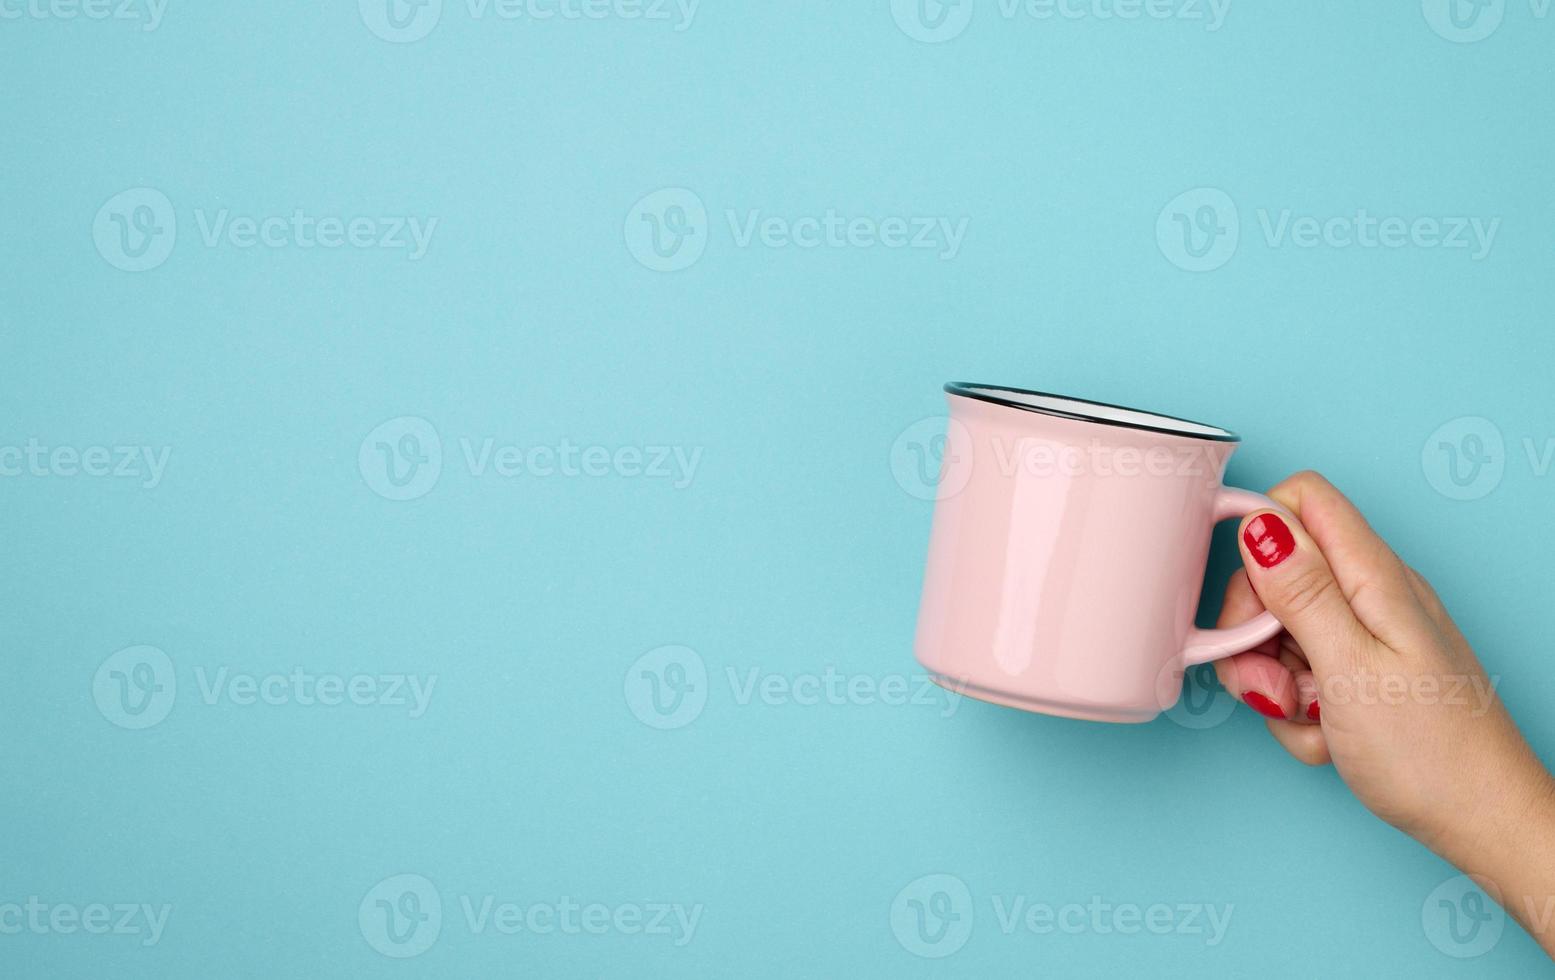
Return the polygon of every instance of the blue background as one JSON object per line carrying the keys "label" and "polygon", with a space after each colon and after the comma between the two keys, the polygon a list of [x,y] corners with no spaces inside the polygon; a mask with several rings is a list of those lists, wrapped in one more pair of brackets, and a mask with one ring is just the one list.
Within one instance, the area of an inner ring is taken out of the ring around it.
{"label": "blue background", "polygon": [[[899,483],[903,431],[940,411],[949,378],[1032,386],[1214,421],[1244,435],[1230,480],[1261,490],[1297,468],[1322,469],[1439,588],[1541,755],[1555,748],[1547,633],[1550,480],[1520,447],[1552,438],[1549,284],[1555,245],[1548,80],[1555,22],[1512,0],[1497,31],[1471,44],[1443,38],[1417,3],[1233,4],[1225,21],[1004,17],[991,0],[943,44],[909,38],[886,3],[704,4],[684,32],[663,21],[478,18],[452,0],[428,37],[401,45],[375,37],[354,3],[173,4],[160,24],[26,16],[0,23],[0,445],[168,447],[161,483],[54,473],[3,478],[6,648],[0,667],[0,901],[172,904],[161,942],[82,934],[0,935],[0,970],[14,976],[885,975],[1523,975],[1546,964],[1515,925],[1488,954],[1458,963],[1432,945],[1421,907],[1454,870],[1364,812],[1334,774],[1290,761],[1245,707],[1212,727],[1091,725],[991,707],[738,702],[726,674],[913,676],[911,641],[931,506]],[[678,949],[666,936],[472,934],[457,904],[463,894],[516,902],[702,903],[695,940]],[[414,215],[439,219],[430,250],[207,247],[195,215]],[[437,675],[430,709],[205,703],[194,672]],[[1271,245],[1257,214],[1350,215],[1500,217],[1493,251]],[[990,908],[995,894],[1048,903],[1233,904],[1226,936],[1002,933]],[[739,245],[727,212],[796,219],[826,213],[967,218],[961,251]],[[701,447],[695,479],[471,474],[458,447],[464,437],[502,444]],[[976,899],[972,938],[948,959],[918,959],[893,934],[890,906],[902,887],[930,872],[956,875]],[[377,881],[423,874],[442,895],[442,934],[417,958],[385,959],[358,928],[358,905]],[[165,193],[177,213],[177,246],[157,269],[121,272],[94,243],[94,215],[117,193],[144,185]],[[116,649],[154,645],[176,665],[178,699],[160,725],[128,731],[94,700],[94,673]],[[1185,272],[1155,235],[1163,206],[1195,187],[1221,188],[1239,208],[1240,246],[1220,269]],[[406,415],[435,425],[445,464],[435,487],[409,502],[377,495],[357,452],[375,426]],[[689,188],[706,205],[705,254],[680,272],[648,269],[628,244],[633,203],[663,188]],[[1505,438],[1504,477],[1478,500],[1450,500],[1421,464],[1438,426],[1467,415],[1488,419]],[[693,648],[707,669],[705,710],[673,731],[643,724],[628,694],[634,661],[667,643]],[[1234,557],[1221,539],[1204,607],[1210,617]]]}

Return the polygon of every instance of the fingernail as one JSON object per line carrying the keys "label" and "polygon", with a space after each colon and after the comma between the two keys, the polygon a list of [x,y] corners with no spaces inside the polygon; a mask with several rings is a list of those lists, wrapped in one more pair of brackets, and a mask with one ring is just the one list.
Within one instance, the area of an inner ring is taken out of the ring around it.
{"label": "fingernail", "polygon": [[1287,524],[1277,514],[1267,513],[1260,515],[1249,522],[1243,533],[1243,541],[1255,560],[1264,568],[1274,567],[1295,551],[1295,540]]}
{"label": "fingernail", "polygon": [[1320,721],[1320,706],[1318,701],[1314,700],[1308,707],[1306,711],[1306,715],[1308,719],[1315,722]]}
{"label": "fingernail", "polygon": [[1255,710],[1267,717],[1283,720],[1287,717],[1278,704],[1266,696],[1254,691],[1244,692],[1243,698],[1246,703]]}

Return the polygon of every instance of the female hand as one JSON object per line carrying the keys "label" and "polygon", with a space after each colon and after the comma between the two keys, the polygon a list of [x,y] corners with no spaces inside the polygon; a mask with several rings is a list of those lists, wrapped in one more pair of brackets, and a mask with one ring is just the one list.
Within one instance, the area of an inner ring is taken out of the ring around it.
{"label": "female hand", "polygon": [[1429,584],[1395,554],[1340,492],[1316,473],[1303,472],[1289,478],[1268,493],[1295,517],[1260,510],[1244,518],[1238,537],[1245,567],[1228,584],[1220,622],[1231,626],[1269,608],[1286,631],[1253,651],[1216,663],[1220,684],[1266,716],[1269,730],[1291,755],[1310,765],[1332,764],[1366,808],[1477,878],[1555,955],[1555,924],[1548,910],[1555,897],[1555,783],[1512,722],[1482,666]]}

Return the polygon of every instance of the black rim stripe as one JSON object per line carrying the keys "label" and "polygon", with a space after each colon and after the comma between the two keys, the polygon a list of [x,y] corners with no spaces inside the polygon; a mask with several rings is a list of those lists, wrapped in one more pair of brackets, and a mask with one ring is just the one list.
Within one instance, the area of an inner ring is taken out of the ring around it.
{"label": "black rim stripe", "polygon": [[[1015,409],[1074,420],[1146,431],[1185,438],[1219,442],[1239,442],[1241,438],[1234,433],[1221,427],[1142,410],[1065,395],[1007,386],[961,382],[951,382],[944,385],[944,391],[950,394],[979,400]],[[1220,434],[1206,434],[1159,426],[1099,417],[1094,415],[1036,406],[1011,399],[999,397],[995,392],[1000,392],[1058,399],[1070,402],[1129,412],[1193,426],[1217,429]]]}

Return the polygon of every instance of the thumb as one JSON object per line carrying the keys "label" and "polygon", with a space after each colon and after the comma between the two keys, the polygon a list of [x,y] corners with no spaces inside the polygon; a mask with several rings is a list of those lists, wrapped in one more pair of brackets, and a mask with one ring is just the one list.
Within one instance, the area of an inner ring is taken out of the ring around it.
{"label": "thumb", "polygon": [[1241,524],[1239,542],[1249,581],[1261,602],[1299,643],[1312,665],[1320,674],[1352,662],[1371,639],[1369,631],[1359,622],[1321,550],[1294,516],[1263,509],[1248,515]]}

